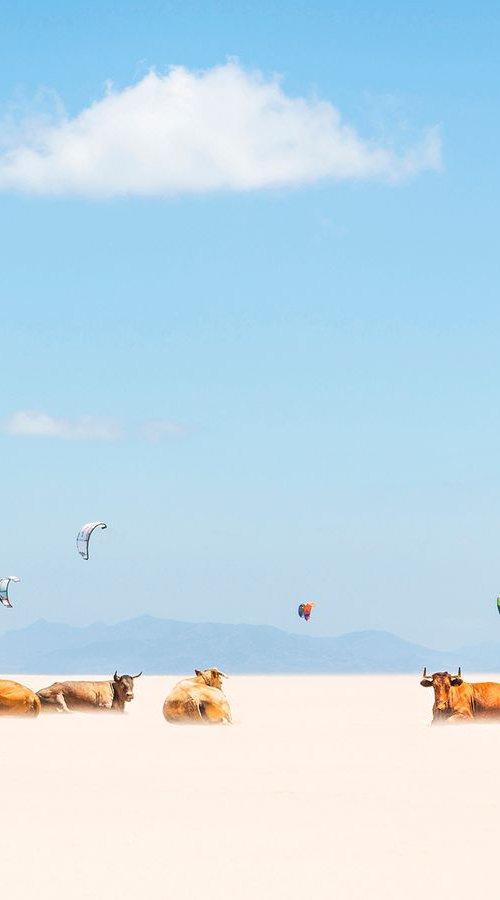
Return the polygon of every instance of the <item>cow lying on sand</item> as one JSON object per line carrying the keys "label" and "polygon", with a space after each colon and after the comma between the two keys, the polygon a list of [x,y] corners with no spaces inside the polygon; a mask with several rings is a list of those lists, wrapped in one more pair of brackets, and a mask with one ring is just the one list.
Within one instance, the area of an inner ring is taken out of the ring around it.
{"label": "cow lying on sand", "polygon": [[423,677],[420,683],[424,687],[433,687],[434,691],[433,719],[432,724],[447,722],[453,723],[470,721],[474,719],[483,719],[500,718],[500,684],[492,682],[476,683],[467,683],[462,680],[460,667],[457,675],[451,675],[447,672],[439,672],[428,676],[424,667]]}
{"label": "cow lying on sand", "polygon": [[196,669],[194,677],[187,678],[177,683],[163,704],[163,715],[168,722],[176,724],[232,724],[230,707],[222,689],[222,678],[229,677],[214,667],[201,671]]}
{"label": "cow lying on sand", "polygon": [[102,710],[124,712],[125,703],[132,701],[134,697],[134,679],[139,678],[142,672],[135,676],[124,675],[120,676],[115,672],[113,679],[109,681],[98,682],[84,681],[74,681],[58,682],[37,692],[44,710],[50,708],[58,712]]}
{"label": "cow lying on sand", "polygon": [[35,718],[39,715],[41,706],[38,696],[30,689],[16,682],[7,680],[0,680],[0,716],[26,716]]}

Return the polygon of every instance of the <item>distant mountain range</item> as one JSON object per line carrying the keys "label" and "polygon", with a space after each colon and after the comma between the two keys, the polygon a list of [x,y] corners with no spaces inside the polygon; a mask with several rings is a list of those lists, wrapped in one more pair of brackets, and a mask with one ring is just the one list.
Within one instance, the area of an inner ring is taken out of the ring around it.
{"label": "distant mountain range", "polygon": [[147,674],[189,673],[193,668],[215,665],[230,673],[419,673],[424,665],[431,671],[456,670],[460,664],[464,671],[500,671],[500,643],[484,643],[441,652],[408,642],[388,632],[371,630],[350,633],[336,637],[314,637],[289,633],[270,626],[191,623],[143,616],[112,625],[98,623],[85,627],[77,627],[40,620],[25,628],[8,632],[0,636],[0,672],[38,674],[98,673],[111,674],[116,670],[132,673],[142,670]]}

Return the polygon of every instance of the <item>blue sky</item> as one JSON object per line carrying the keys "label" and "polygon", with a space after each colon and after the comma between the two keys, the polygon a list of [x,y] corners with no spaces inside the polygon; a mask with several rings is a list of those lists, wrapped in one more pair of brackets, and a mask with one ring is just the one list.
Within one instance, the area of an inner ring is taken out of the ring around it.
{"label": "blue sky", "polygon": [[[443,647],[497,636],[496,594],[500,592],[498,206],[499,13],[497,5],[439,4],[353,3],[184,3],[20,3],[0,13],[0,157],[2,344],[2,574],[19,574],[23,582],[11,590],[15,607],[1,615],[0,631],[43,617],[71,622],[112,621],[142,613],[185,619],[260,622],[297,630],[296,605],[305,598],[319,601],[307,631],[316,635],[379,627],[428,644]],[[173,135],[183,151],[165,163],[161,120],[171,66],[185,66],[185,89],[201,99]],[[340,138],[316,101],[331,103],[354,135],[343,174],[329,154]],[[103,518],[110,528],[95,536],[93,558],[86,564],[77,555],[73,537],[83,521]],[[275,89],[270,121],[252,112],[240,137],[238,111]],[[143,144],[140,118],[146,87],[151,86],[151,130]],[[130,155],[122,155],[118,128],[130,121]],[[207,130],[214,167],[196,140],[201,128]],[[78,131],[78,157],[68,155],[67,130]],[[237,82],[236,105],[226,120],[227,96]],[[286,183],[276,183],[289,162],[293,171]],[[282,133],[293,150],[274,148]],[[102,104],[109,82],[113,107]],[[210,78],[222,66],[222,87]],[[442,149],[428,150],[429,134]]]}

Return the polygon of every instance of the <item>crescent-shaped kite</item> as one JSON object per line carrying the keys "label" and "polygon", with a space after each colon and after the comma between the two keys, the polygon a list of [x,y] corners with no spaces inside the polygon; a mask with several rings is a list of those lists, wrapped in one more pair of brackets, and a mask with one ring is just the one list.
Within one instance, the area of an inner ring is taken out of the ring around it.
{"label": "crescent-shaped kite", "polygon": [[12,604],[10,602],[8,594],[8,590],[10,582],[20,582],[20,578],[16,576],[8,576],[0,578],[0,601],[4,607],[12,608]]}
{"label": "crescent-shaped kite", "polygon": [[89,560],[89,544],[90,538],[94,530],[98,528],[104,529],[108,528],[105,522],[92,522],[83,525],[78,534],[76,540],[78,552],[84,560]]}

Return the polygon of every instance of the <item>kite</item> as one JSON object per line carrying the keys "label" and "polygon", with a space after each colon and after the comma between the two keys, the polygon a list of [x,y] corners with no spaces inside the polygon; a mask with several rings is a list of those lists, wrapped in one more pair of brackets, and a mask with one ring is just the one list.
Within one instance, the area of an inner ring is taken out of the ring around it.
{"label": "kite", "polygon": [[106,529],[107,525],[103,522],[93,522],[83,525],[77,536],[76,540],[78,552],[85,560],[89,560],[89,553],[88,551],[90,538],[93,532],[97,528]]}
{"label": "kite", "polygon": [[500,594],[497,598],[497,608],[500,615]]}
{"label": "kite", "polygon": [[16,576],[9,576],[0,578],[0,601],[5,607],[12,608],[8,595],[8,591],[9,585],[11,581],[16,583],[20,582],[20,578]]}
{"label": "kite", "polygon": [[311,614],[312,608],[317,603],[313,602],[309,602],[304,604],[300,604],[298,608],[298,613],[299,617],[304,618],[305,621],[308,622]]}

